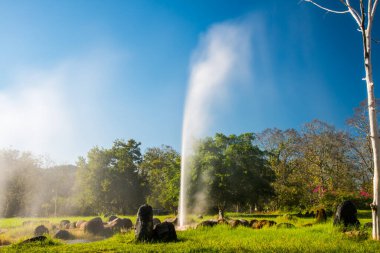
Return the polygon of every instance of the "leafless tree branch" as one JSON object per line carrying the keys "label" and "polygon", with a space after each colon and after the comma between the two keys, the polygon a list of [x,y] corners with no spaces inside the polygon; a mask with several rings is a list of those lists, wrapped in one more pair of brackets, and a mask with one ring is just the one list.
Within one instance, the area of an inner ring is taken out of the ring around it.
{"label": "leafless tree branch", "polygon": [[311,0],[304,0],[305,2],[309,2],[318,7],[321,9],[322,9],[328,12],[339,14],[343,14],[351,12],[349,10],[343,11],[338,11],[330,9],[320,5],[315,2]]}
{"label": "leafless tree branch", "polygon": [[373,5],[371,13],[371,17],[373,17],[375,13],[378,2],[378,0],[375,0],[373,4]]}
{"label": "leafless tree branch", "polygon": [[361,27],[361,25],[363,18],[361,18],[361,15],[359,15],[358,11],[354,9],[351,5],[350,1],[348,0],[340,0],[341,3],[347,7],[350,13],[358,25],[361,31],[363,31]]}

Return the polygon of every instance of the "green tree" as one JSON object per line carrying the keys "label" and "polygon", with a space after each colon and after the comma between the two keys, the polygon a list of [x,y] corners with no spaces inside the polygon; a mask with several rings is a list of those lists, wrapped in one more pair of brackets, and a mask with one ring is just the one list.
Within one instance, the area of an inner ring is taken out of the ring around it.
{"label": "green tree", "polygon": [[192,159],[192,180],[190,193],[194,202],[199,203],[196,198],[207,196],[206,201],[211,206],[217,207],[221,218],[222,218],[226,208],[232,205],[260,205],[266,202],[273,192],[271,183],[274,179],[274,173],[267,164],[263,151],[253,144],[254,137],[252,133],[246,133],[238,136],[234,135],[226,136],[222,134],[216,134],[214,138],[207,138],[200,141],[198,148]]}
{"label": "green tree", "polygon": [[164,146],[160,147],[148,148],[143,157],[143,161],[141,165],[141,170],[147,185],[149,191],[147,199],[147,202],[154,207],[170,210],[175,212],[178,208],[180,181],[180,171],[181,161],[179,153],[169,146]]}

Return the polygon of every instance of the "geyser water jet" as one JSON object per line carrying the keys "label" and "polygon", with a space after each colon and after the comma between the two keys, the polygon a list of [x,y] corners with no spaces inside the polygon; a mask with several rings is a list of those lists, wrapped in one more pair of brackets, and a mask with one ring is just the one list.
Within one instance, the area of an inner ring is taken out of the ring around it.
{"label": "geyser water jet", "polygon": [[[217,108],[224,104],[229,96],[233,86],[245,81],[249,77],[250,47],[251,30],[249,24],[251,19],[246,19],[242,21],[220,23],[211,27],[206,34],[202,36],[200,42],[193,55],[193,59],[190,68],[190,75],[188,85],[188,90],[185,104],[183,120],[181,153],[182,157],[181,166],[181,176],[179,214],[179,224],[181,227],[186,225],[186,217],[189,211],[195,208],[188,208],[187,193],[189,186],[189,168],[191,156],[196,150],[196,139],[202,137],[206,134],[210,127]],[[206,205],[204,197],[202,202],[200,199],[196,204],[199,207]]]}

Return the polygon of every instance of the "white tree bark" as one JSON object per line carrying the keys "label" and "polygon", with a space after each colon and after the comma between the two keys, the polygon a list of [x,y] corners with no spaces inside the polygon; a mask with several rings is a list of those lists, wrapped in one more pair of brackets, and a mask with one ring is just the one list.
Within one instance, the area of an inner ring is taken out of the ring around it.
{"label": "white tree bark", "polygon": [[380,201],[379,188],[380,150],[380,142],[378,130],[378,124],[376,114],[376,104],[372,71],[371,50],[371,36],[373,21],[377,5],[378,5],[378,0],[367,0],[367,10],[365,12],[364,1],[360,0],[360,11],[359,11],[352,7],[349,0],[339,0],[347,9],[343,11],[337,11],[329,9],[318,4],[311,0],[306,0],[304,1],[309,2],[326,11],[338,14],[350,13],[359,27],[359,31],[362,33],[364,66],[366,75],[365,79],[367,87],[368,111],[369,120],[370,136],[372,151],[374,169],[373,182],[373,201],[371,205],[373,226],[372,231],[372,238],[375,240],[380,240],[380,213],[378,210]]}

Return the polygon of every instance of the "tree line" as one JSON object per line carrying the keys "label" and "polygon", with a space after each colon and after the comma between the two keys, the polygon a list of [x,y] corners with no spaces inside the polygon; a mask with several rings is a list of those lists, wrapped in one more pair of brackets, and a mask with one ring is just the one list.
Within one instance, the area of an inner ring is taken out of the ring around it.
{"label": "tree line", "polygon": [[[225,135],[221,133],[198,140],[196,151],[192,154],[190,166],[189,208],[196,213],[233,211],[274,210],[304,210],[320,207],[332,210],[341,200],[352,199],[363,209],[371,202],[373,167],[365,110],[363,103],[347,121],[348,131],[340,130],[325,122],[317,120],[307,123],[300,129],[267,129],[259,133],[245,133],[238,135]],[[86,157],[80,157],[75,165],[56,166],[52,168],[42,168],[41,160],[28,153],[12,150],[0,150],[0,213],[1,217],[24,216],[80,215],[117,214],[134,214],[141,204],[148,203],[156,209],[174,213],[178,210],[181,158],[179,153],[169,146],[152,147],[141,152],[141,143],[131,139],[127,141],[115,140],[111,148],[95,147],[88,151]]]}

